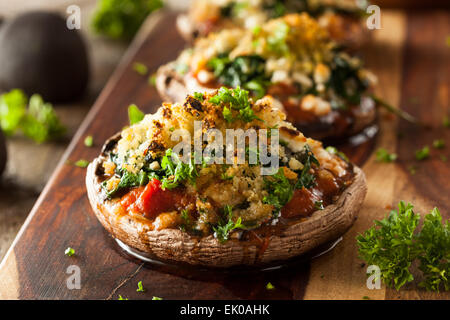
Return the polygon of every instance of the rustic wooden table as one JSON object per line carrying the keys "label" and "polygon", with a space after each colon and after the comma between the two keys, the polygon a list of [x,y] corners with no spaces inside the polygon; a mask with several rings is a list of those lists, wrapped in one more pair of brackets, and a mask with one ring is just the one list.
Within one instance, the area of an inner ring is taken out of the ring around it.
{"label": "rustic wooden table", "polygon": [[[153,72],[159,65],[174,58],[184,45],[174,28],[174,14],[152,17],[136,39],[76,134],[63,158],[0,267],[0,298],[41,299],[117,299],[119,294],[131,299],[147,299],[154,295],[169,299],[228,299],[251,298],[304,299],[361,299],[364,295],[374,299],[449,299],[449,293],[434,294],[421,290],[414,284],[399,292],[384,287],[380,290],[367,290],[365,268],[357,257],[355,236],[370,226],[374,219],[381,219],[388,209],[402,199],[413,202],[420,213],[427,213],[433,206],[438,206],[446,219],[450,218],[449,187],[447,179],[450,169],[441,156],[450,157],[448,145],[444,150],[432,150],[430,159],[418,163],[414,158],[414,151],[438,138],[450,140],[450,130],[442,128],[442,118],[449,113],[448,93],[450,88],[450,56],[446,40],[450,32],[450,13],[442,11],[414,12],[383,11],[382,29],[374,31],[373,38],[365,50],[367,63],[379,77],[378,95],[391,103],[404,109],[431,125],[432,129],[424,130],[399,120],[382,111],[380,115],[380,131],[376,145],[398,153],[400,159],[394,164],[379,164],[366,147],[364,153],[352,151],[350,155],[363,165],[368,181],[369,192],[358,220],[333,251],[312,261],[282,272],[253,274],[242,276],[220,273],[204,276],[185,270],[179,270],[174,273],[162,268],[136,261],[123,253],[95,219],[85,194],[84,178],[85,170],[65,164],[65,160],[92,159],[97,155],[104,140],[127,124],[126,107],[135,102],[147,112],[153,112],[161,101],[154,89],[148,86],[147,79],[134,72],[131,67],[134,61],[145,62]],[[66,270],[69,265],[78,265],[82,274],[80,290],[69,290],[66,285]],[[87,148],[82,144],[86,134],[94,134],[95,148]],[[69,258],[63,254],[68,245],[76,249],[76,256]],[[144,294],[136,292],[137,283],[142,280],[147,290]],[[264,289],[269,280],[277,289],[270,292]],[[415,166],[417,172],[411,175],[410,166]]]}

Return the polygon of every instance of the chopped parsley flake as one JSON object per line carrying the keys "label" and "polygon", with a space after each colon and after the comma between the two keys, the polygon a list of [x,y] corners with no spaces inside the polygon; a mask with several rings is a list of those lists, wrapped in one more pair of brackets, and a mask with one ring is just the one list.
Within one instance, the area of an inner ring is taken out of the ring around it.
{"label": "chopped parsley flake", "polygon": [[376,153],[376,161],[388,163],[393,162],[397,159],[397,154],[393,153],[389,153],[386,149],[382,148],[379,148]]}
{"label": "chopped parsley flake", "polygon": [[153,296],[152,300],[162,300],[164,299],[159,297]]}
{"label": "chopped parsley flake", "polygon": [[241,216],[234,223],[233,219],[232,210],[232,206],[226,205],[223,209],[223,217],[219,222],[217,226],[213,227],[214,232],[217,239],[222,243],[226,242],[229,238],[230,232],[236,229],[247,229],[242,223]]}
{"label": "chopped parsley flake", "polygon": [[415,158],[420,161],[424,160],[428,158],[429,158],[430,154],[430,148],[427,146],[426,146],[421,149],[416,151],[415,154]]}
{"label": "chopped parsley flake", "polygon": [[118,300],[128,300],[128,298],[125,298],[120,295],[119,296]]}
{"label": "chopped parsley flake", "polygon": [[92,147],[93,145],[93,137],[90,135],[86,137],[84,141],[84,145],[87,147]]}
{"label": "chopped parsley flake", "polygon": [[198,100],[203,102],[204,100],[204,94],[199,92],[194,92],[193,97],[194,95],[194,98]]}
{"label": "chopped parsley flake", "polygon": [[128,107],[128,113],[130,125],[131,125],[135,124],[139,122],[144,118],[145,114],[134,104],[133,104]]}
{"label": "chopped parsley flake", "polygon": [[145,290],[143,286],[142,281],[139,281],[138,284],[138,289],[135,291],[140,292],[145,292]]}
{"label": "chopped parsley flake", "polygon": [[319,200],[321,201],[315,201],[314,205],[315,209],[319,210],[323,210],[324,209],[323,200]]}
{"label": "chopped parsley flake", "polygon": [[445,141],[442,139],[437,139],[433,141],[433,147],[437,149],[441,149],[445,147]]}
{"label": "chopped parsley flake", "polygon": [[84,168],[88,167],[88,166],[90,162],[87,160],[81,159],[75,162],[75,166],[82,168]]}
{"label": "chopped parsley flake", "polygon": [[275,288],[271,282],[268,282],[266,286],[267,291],[268,290],[272,290],[275,289]]}
{"label": "chopped parsley flake", "polygon": [[[239,87],[233,89],[229,89],[225,87],[221,87],[216,95],[210,98],[208,102],[218,105],[224,105],[223,113],[224,119],[228,122],[232,122],[239,119],[245,122],[250,122],[254,120],[261,120],[254,113],[251,100],[249,98],[249,92]],[[232,110],[236,110],[239,114],[235,117],[233,117]]]}
{"label": "chopped parsley flake", "polygon": [[143,76],[147,74],[148,70],[147,66],[142,63],[138,62],[134,62],[132,68],[133,66],[133,70],[137,72],[139,74]]}
{"label": "chopped parsley flake", "polygon": [[75,254],[75,250],[73,248],[69,247],[65,250],[65,255],[69,256],[73,256]]}

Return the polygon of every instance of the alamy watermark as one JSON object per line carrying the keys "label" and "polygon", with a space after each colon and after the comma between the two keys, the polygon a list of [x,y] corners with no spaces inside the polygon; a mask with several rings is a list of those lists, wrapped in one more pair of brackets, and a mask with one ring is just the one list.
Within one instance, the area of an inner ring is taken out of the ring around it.
{"label": "alamy watermark", "polygon": [[279,129],[260,129],[257,131],[254,129],[226,129],[224,138],[222,131],[215,129],[204,130],[202,121],[194,121],[194,136],[192,141],[191,133],[185,129],[177,129],[172,132],[171,137],[171,141],[180,141],[173,149],[172,160],[175,162],[179,160],[186,164],[190,162],[193,154],[195,164],[219,164],[238,165],[245,164],[248,159],[248,164],[253,165],[261,165],[261,175],[271,175],[277,172],[279,168]]}

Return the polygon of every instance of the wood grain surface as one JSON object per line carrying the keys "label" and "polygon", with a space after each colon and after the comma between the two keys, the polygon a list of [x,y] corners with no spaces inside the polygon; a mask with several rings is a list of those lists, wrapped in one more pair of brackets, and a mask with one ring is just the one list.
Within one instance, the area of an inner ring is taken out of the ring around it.
{"label": "wood grain surface", "polygon": [[[414,158],[414,151],[438,138],[450,139],[450,130],[442,128],[442,119],[449,111],[448,99],[450,70],[449,49],[446,45],[446,38],[450,31],[450,12],[406,13],[383,10],[382,29],[374,32],[374,38],[364,53],[368,65],[379,77],[378,96],[410,112],[433,127],[427,130],[410,125],[384,112],[380,112],[380,129],[375,148],[382,147],[399,154],[399,159],[395,164],[376,163],[371,142],[359,148],[343,148],[357,163],[365,162],[363,169],[367,175],[369,192],[358,220],[333,251],[311,261],[300,263],[281,271],[232,274],[225,272],[207,272],[146,264],[131,258],[121,251],[97,221],[89,205],[84,184],[85,170],[69,164],[79,159],[92,159],[99,153],[103,141],[127,124],[127,105],[135,103],[147,112],[154,112],[161,101],[154,88],[148,85],[148,79],[136,73],[131,66],[136,61],[145,63],[153,73],[160,65],[175,58],[184,45],[174,27],[175,14],[170,13],[157,15],[149,22],[157,25],[150,34],[143,28],[78,131],[11,248],[0,266],[0,298],[15,299],[117,299],[119,294],[130,299],[150,299],[154,296],[170,299],[362,299],[364,295],[374,299],[449,299],[448,293],[437,294],[419,290],[412,284],[399,292],[389,289],[369,290],[366,286],[366,268],[357,257],[355,236],[372,225],[374,219],[381,219],[389,209],[402,199],[413,202],[421,213],[427,213],[433,206],[438,206],[445,218],[449,219],[449,166],[439,156],[450,156],[450,145],[442,150],[432,150],[430,159],[418,163]],[[77,265],[81,271],[81,289],[69,290],[66,285],[67,267]],[[94,135],[95,146],[89,149],[83,145],[84,136]],[[68,246],[77,251],[71,258],[63,254]],[[142,281],[147,292],[136,293],[138,281]],[[267,281],[275,285],[275,290],[266,290]],[[409,169],[412,164],[417,168],[413,176]]]}

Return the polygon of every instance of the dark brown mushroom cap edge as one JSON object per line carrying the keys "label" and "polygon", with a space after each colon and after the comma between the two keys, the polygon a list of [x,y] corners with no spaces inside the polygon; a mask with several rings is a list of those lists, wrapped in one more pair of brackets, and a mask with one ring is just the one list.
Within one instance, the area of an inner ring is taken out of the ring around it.
{"label": "dark brown mushroom cap edge", "polygon": [[361,169],[354,166],[355,177],[353,183],[347,187],[336,201],[322,210],[317,210],[309,217],[300,219],[285,228],[280,228],[278,233],[272,234],[266,249],[261,253],[263,242],[258,242],[245,240],[231,239],[222,244],[212,235],[204,237],[193,236],[178,229],[166,229],[155,231],[150,229],[151,221],[138,214],[119,214],[114,212],[111,201],[103,200],[101,193],[101,182],[98,174],[101,170],[102,164],[107,158],[105,151],[117,142],[120,136],[116,135],[105,143],[104,152],[87,167],[86,182],[88,197],[94,212],[100,222],[111,235],[131,247],[164,261],[186,263],[192,265],[222,268],[241,265],[252,266],[267,265],[274,262],[283,261],[293,258],[338,238],[350,228],[356,219],[365,197],[367,190],[365,176]]}

